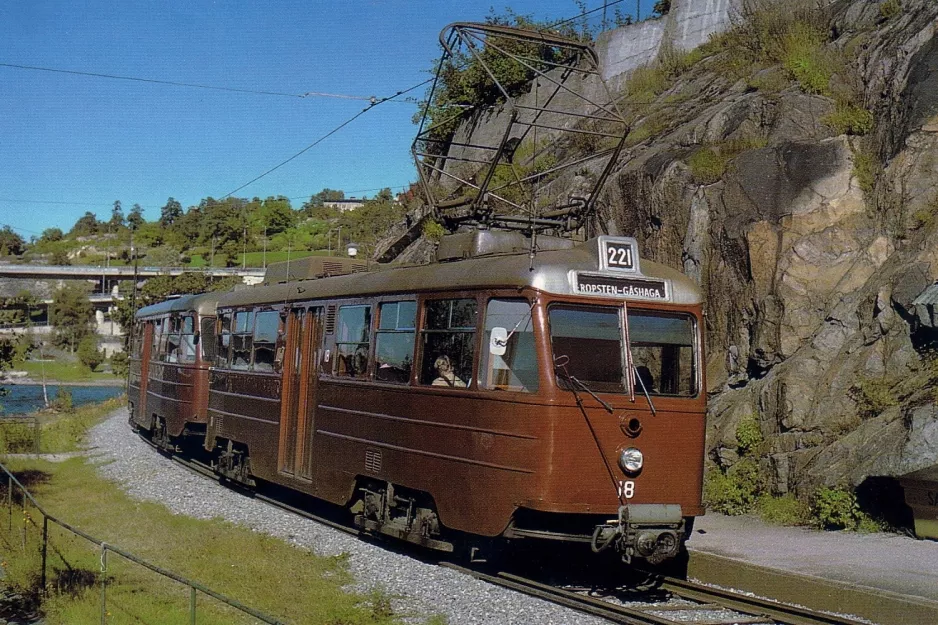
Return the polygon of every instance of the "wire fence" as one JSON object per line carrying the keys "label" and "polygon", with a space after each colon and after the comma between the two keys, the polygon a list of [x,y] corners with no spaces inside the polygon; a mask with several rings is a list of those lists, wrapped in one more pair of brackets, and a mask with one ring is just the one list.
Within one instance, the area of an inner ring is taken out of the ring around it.
{"label": "wire fence", "polygon": [[[154,608],[158,611],[161,622],[197,623],[200,595],[211,598],[211,622],[234,622],[235,618],[251,617],[251,622],[281,625],[285,623],[174,572],[155,565],[115,545],[109,544],[47,513],[22,483],[4,464],[0,462],[0,494],[5,487],[7,515],[0,515],[0,547],[21,552],[22,571],[38,577],[38,591],[44,598],[56,593],[76,596],[96,586],[101,625],[119,622],[152,622]],[[144,577],[153,574],[168,584],[184,586],[184,598],[180,596],[179,605],[163,605],[163,599],[154,602],[157,606],[143,607],[129,598],[135,593],[155,591],[153,582]],[[36,472],[24,471],[20,477],[36,479]],[[120,589],[122,579],[133,588]]]}

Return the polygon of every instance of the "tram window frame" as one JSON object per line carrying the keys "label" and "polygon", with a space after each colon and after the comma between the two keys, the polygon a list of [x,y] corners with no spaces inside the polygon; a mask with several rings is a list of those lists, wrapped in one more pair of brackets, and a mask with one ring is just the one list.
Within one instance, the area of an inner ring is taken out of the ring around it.
{"label": "tram window frame", "polygon": [[[535,334],[534,313],[535,301],[517,297],[493,296],[486,301],[485,316],[482,335],[482,344],[479,360],[478,385],[479,389],[516,392],[537,393],[540,385],[540,371],[537,352],[537,338]],[[493,329],[498,327],[506,331],[504,355],[497,355],[491,351]],[[505,306],[500,312],[493,307]],[[516,366],[523,363],[530,366]]]}
{"label": "tram window frame", "polygon": [[179,315],[178,322],[179,328],[178,362],[181,364],[195,364],[197,356],[195,340],[195,322],[194,315],[191,314]]}
{"label": "tram window frame", "polygon": [[[700,391],[699,370],[699,347],[697,319],[688,313],[655,310],[630,306],[628,312],[633,364],[646,382],[646,387],[650,395],[656,396],[689,399],[699,396]],[[650,318],[680,320],[687,323],[686,328],[659,328],[655,336],[674,336],[679,333],[686,333],[685,342],[642,341],[643,331],[639,324],[640,318]],[[643,393],[641,382],[636,381],[636,393]],[[682,355],[676,348],[688,348],[691,353]],[[686,375],[682,374],[682,364],[687,364],[690,368]],[[660,348],[660,354],[655,355],[652,351]],[[650,371],[657,365],[655,371]]]}
{"label": "tram window frame", "polygon": [[[252,342],[252,370],[261,373],[279,373],[276,357],[278,340],[282,333],[280,311],[272,309],[254,311],[254,328]],[[261,328],[262,317],[268,327]],[[271,319],[275,321],[273,327],[268,326]],[[261,359],[257,358],[261,354],[266,355]]]}
{"label": "tram window frame", "polygon": [[[353,303],[339,306],[336,313],[335,332],[335,352],[332,372],[333,376],[345,379],[368,379],[372,358],[371,351],[374,317],[371,303]],[[353,314],[359,310],[364,310],[364,318],[358,327],[354,327],[344,319],[343,313]],[[361,330],[363,340],[347,340],[353,337],[342,334],[355,329]]]}
{"label": "tram window frame", "polygon": [[[550,303],[547,308],[548,328],[548,340],[554,362],[563,355],[567,358],[564,370],[595,392],[623,394],[627,392],[624,359],[624,341],[621,308],[597,303],[580,303],[560,301]],[[606,316],[616,320],[615,333],[608,337],[600,336],[601,326],[580,321],[567,323],[581,334],[555,335],[555,330],[562,325],[559,317],[555,318],[554,314],[559,311],[570,314],[581,313]],[[575,387],[558,368],[557,386],[568,390]],[[615,341],[618,348],[615,354],[603,342],[610,343]],[[612,366],[607,372],[614,375],[604,374],[603,365]],[[558,344],[564,345],[565,349],[558,349]],[[590,331],[585,336],[582,331]]]}
{"label": "tram window frame", "polygon": [[160,342],[163,349],[161,353],[163,361],[168,363],[175,364],[179,362],[181,340],[180,325],[180,317],[176,316],[167,317],[169,333],[165,333],[165,341]]}
{"label": "tram window frame", "polygon": [[252,364],[252,349],[255,314],[254,309],[248,310],[235,310],[232,319],[231,345],[229,366],[231,370],[244,371],[250,371]]}
{"label": "tram window frame", "polygon": [[[416,299],[382,301],[377,303],[378,316],[374,340],[375,346],[374,357],[376,381],[395,384],[409,384],[413,373],[415,356],[414,351],[416,339],[418,305]],[[391,352],[404,353],[409,346],[405,356],[395,361]],[[402,315],[402,305],[409,305],[410,311],[404,310]],[[390,347],[382,353],[384,347]],[[407,355],[410,359],[408,363]]]}
{"label": "tram window frame", "polygon": [[153,326],[153,332],[151,342],[150,360],[155,361],[161,361],[161,345],[163,330],[163,325],[164,319],[162,318],[152,320]]}
{"label": "tram window frame", "polygon": [[[431,386],[441,388],[468,388],[473,386],[477,360],[480,313],[478,297],[474,294],[455,294],[445,297],[437,297],[425,299],[421,302],[420,313],[420,365],[418,383],[423,386]],[[454,302],[465,302],[474,306],[473,325],[453,325],[454,317],[453,306]],[[452,381],[445,380],[438,372],[435,365],[438,359],[445,356],[448,360],[454,376]],[[449,303],[448,311],[430,310],[444,302]],[[435,327],[444,323],[446,327]]]}
{"label": "tram window frame", "polygon": [[216,337],[216,318],[205,316],[200,319],[200,331],[197,349],[201,356],[201,362],[211,365],[215,362],[217,350]]}
{"label": "tram window frame", "polygon": [[219,330],[216,335],[216,352],[215,363],[218,368],[229,368],[230,362],[231,328],[231,324],[233,317],[233,311],[225,311],[218,314],[217,322]]}

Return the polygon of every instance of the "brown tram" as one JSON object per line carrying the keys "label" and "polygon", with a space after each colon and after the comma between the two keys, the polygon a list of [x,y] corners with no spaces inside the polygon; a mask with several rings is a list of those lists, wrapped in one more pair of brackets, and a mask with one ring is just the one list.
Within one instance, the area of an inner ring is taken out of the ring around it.
{"label": "brown tram", "polygon": [[187,295],[141,308],[136,314],[130,342],[128,401],[131,426],[145,430],[158,446],[168,451],[176,451],[188,441],[199,445],[203,444],[206,429],[209,379],[208,370],[214,359],[215,308],[219,293]]}
{"label": "brown tram", "polygon": [[[705,427],[705,391],[701,291],[680,272],[640,259],[635,239],[603,236],[580,244],[543,237],[538,254],[519,253],[528,245],[518,233],[481,231],[446,237],[440,248],[442,263],[307,280],[269,278],[264,285],[213,296],[216,300],[178,300],[142,310],[135,340],[155,347],[152,327],[175,328],[172,319],[204,305],[191,323],[202,322],[198,368],[215,352],[208,374],[207,427],[204,443],[218,473],[242,484],[275,483],[349,508],[359,528],[450,551],[456,539],[537,539],[585,543],[597,551],[614,547],[628,563],[635,557],[656,565],[679,554],[696,514],[700,516]],[[193,426],[158,413],[149,401],[145,411],[133,409],[134,422],[144,428],[163,418],[170,436]],[[145,352],[140,360],[167,377],[168,364]],[[203,395],[180,384],[156,392],[186,391],[193,407]],[[217,323],[209,330],[211,306],[217,306]]]}

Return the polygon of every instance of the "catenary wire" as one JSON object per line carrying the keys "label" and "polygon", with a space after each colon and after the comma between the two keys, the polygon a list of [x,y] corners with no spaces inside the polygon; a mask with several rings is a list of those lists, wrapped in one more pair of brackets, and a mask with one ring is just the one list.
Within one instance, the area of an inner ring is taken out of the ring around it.
{"label": "catenary wire", "polygon": [[424,81],[404,90],[399,91],[391,96],[379,99],[372,100],[369,105],[316,140],[312,143],[283,161],[247,182],[222,196],[220,199],[225,199],[244,188],[250,185],[273,172],[297,158],[343,128],[351,123],[375,107],[385,102],[390,101],[399,96],[414,90],[431,82],[432,78]]}
{"label": "catenary wire", "polygon": [[[0,62],[0,67],[74,75],[99,78],[147,83],[180,87],[193,88],[238,93],[296,98],[322,97],[327,98],[344,99],[373,102],[377,100],[374,96],[360,96],[313,91],[309,91],[301,94],[272,91],[247,89],[156,79],[92,72],[35,66]],[[406,103],[408,100],[398,100],[399,103]]]}

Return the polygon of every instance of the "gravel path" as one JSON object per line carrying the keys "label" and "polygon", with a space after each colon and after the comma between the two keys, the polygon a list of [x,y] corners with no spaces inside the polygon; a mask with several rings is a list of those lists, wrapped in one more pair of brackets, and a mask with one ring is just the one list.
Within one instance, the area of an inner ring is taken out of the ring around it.
{"label": "gravel path", "polygon": [[107,461],[97,469],[103,477],[121,484],[132,497],[161,503],[175,513],[202,519],[222,518],[285,540],[324,556],[349,554],[350,570],[357,581],[351,589],[359,592],[380,589],[398,598],[393,607],[398,614],[420,615],[412,621],[421,623],[432,614],[443,614],[453,625],[513,625],[517,624],[560,625],[602,625],[607,621],[487,584],[465,575],[391,552],[348,535],[236,493],[212,481],[194,474],[158,454],[129,429],[126,410],[119,410],[89,433],[90,454]]}

